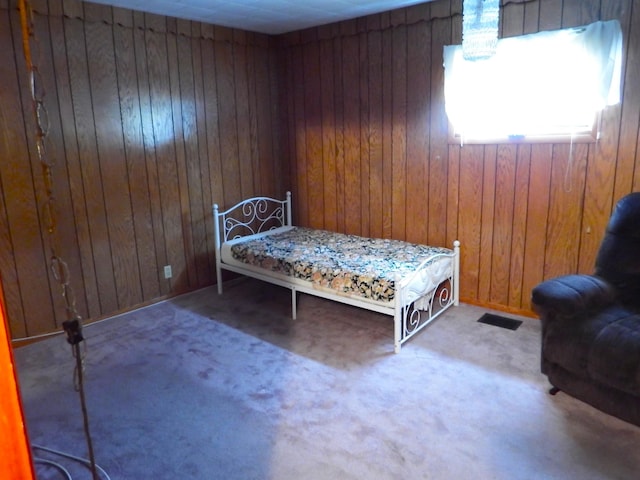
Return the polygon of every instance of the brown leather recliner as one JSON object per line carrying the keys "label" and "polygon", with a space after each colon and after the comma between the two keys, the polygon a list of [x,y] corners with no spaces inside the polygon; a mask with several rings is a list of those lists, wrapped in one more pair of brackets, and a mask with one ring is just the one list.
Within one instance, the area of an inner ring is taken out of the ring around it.
{"label": "brown leather recliner", "polygon": [[622,198],[617,204],[610,218],[603,241],[598,252],[594,275],[568,275],[544,281],[532,290],[532,305],[542,321],[542,346],[541,369],[552,385],[551,393],[562,391],[616,417],[640,426],[640,192],[634,192]]}

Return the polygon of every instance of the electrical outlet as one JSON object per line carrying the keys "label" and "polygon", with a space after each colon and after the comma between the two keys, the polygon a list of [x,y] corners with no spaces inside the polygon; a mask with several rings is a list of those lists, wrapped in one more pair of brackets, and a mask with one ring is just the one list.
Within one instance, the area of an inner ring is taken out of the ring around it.
{"label": "electrical outlet", "polygon": [[164,275],[165,279],[168,279],[172,278],[172,269],[170,265],[166,265],[165,267],[164,265]]}

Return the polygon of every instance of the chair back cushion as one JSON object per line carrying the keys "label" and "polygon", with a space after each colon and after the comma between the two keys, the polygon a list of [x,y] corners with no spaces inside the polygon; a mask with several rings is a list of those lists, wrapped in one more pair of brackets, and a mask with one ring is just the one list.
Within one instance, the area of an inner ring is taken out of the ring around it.
{"label": "chair back cushion", "polygon": [[634,192],[622,198],[615,207],[608,224],[605,235],[597,256],[595,273],[613,284],[618,292],[618,299],[625,306],[635,311],[640,311],[640,192]]}

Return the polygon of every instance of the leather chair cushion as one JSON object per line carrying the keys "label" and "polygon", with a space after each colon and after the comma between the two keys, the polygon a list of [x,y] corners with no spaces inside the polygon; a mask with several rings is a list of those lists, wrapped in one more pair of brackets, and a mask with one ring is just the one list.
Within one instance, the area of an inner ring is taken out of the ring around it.
{"label": "leather chair cushion", "polygon": [[552,311],[560,315],[575,316],[585,315],[588,311],[601,309],[615,302],[616,293],[607,282],[600,278],[588,275],[573,274],[554,278],[538,284],[532,291],[532,304],[535,309],[540,310]]}
{"label": "leather chair cushion", "polygon": [[604,326],[597,336],[590,350],[588,370],[589,376],[599,383],[615,388],[633,395],[640,395],[640,315],[630,314]]}
{"label": "leather chair cushion", "polygon": [[606,309],[585,321],[579,322],[563,319],[558,319],[548,324],[543,337],[543,350],[546,361],[562,366],[566,370],[581,378],[624,391],[633,395],[640,395],[640,315],[630,313],[623,308],[614,306]]}
{"label": "leather chair cushion", "polygon": [[640,312],[640,220],[640,192],[635,192],[624,197],[617,203],[609,221],[604,238],[599,249],[596,260],[595,271],[596,275],[603,277],[615,287],[618,293],[618,301],[636,312]]}

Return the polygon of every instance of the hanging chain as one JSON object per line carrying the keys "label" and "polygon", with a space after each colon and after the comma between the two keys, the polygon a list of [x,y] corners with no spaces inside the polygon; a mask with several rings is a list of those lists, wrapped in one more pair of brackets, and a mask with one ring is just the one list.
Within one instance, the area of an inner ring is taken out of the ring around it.
{"label": "hanging chain", "polygon": [[[45,197],[42,212],[42,219],[47,235],[49,250],[49,268],[54,279],[58,283],[65,307],[67,320],[63,321],[63,328],[67,336],[67,341],[74,346],[82,342],[82,318],[77,310],[75,294],[70,282],[70,275],[68,265],[60,255],[56,204],[54,192],[53,169],[54,163],[47,151],[46,145],[50,126],[48,112],[44,102],[46,93],[40,71],[34,60],[32,47],[37,48],[38,57],[40,57],[39,43],[35,42],[33,12],[28,0],[19,0],[23,47],[28,76],[33,116],[35,121],[35,139],[36,151],[41,168]],[[77,391],[80,387],[79,378],[82,372],[74,371],[74,386]],[[79,354],[79,350],[73,348],[74,357]],[[79,365],[84,369],[83,357]]]}
{"label": "hanging chain", "polygon": [[[32,56],[32,49],[39,46],[35,40],[33,21],[33,12],[27,0],[20,0],[19,4],[22,32],[23,49],[28,73],[32,110],[35,122],[35,140],[36,150],[41,167],[45,196],[42,212],[42,219],[47,235],[49,250],[49,267],[54,279],[58,283],[64,303],[68,320],[63,323],[64,329],[68,336],[68,340],[72,345],[82,341],[81,326],[81,317],[77,310],[75,294],[71,285],[68,265],[59,254],[59,241],[57,235],[57,218],[56,203],[54,193],[53,168],[54,164],[47,151],[46,145],[50,127],[48,112],[44,102],[44,98],[46,93],[40,71]],[[40,52],[38,48],[38,57]]]}
{"label": "hanging chain", "polygon": [[54,278],[60,286],[68,320],[63,322],[63,328],[67,335],[67,340],[72,346],[72,351],[76,361],[74,372],[74,387],[80,394],[84,428],[90,459],[89,463],[93,480],[98,480],[97,467],[95,461],[89,425],[84,389],[84,357],[80,350],[80,344],[83,340],[81,328],[81,317],[77,311],[74,292],[70,284],[70,278],[68,264],[60,257],[57,233],[57,226],[56,205],[54,193],[53,170],[53,164],[46,150],[46,142],[49,131],[49,117],[44,102],[45,91],[40,72],[32,57],[32,45],[36,46],[33,24],[33,12],[28,0],[19,0],[19,5],[24,55],[28,73],[33,114],[36,125],[36,148],[39,161],[41,166],[44,188],[46,194],[42,215],[50,250],[49,267]]}

